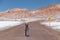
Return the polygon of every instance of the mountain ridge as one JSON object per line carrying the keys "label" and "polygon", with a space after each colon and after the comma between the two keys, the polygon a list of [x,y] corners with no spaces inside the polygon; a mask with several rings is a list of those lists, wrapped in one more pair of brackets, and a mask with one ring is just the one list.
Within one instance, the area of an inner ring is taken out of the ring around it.
{"label": "mountain ridge", "polygon": [[17,19],[24,18],[30,18],[35,17],[46,18],[51,17],[55,18],[59,18],[60,14],[60,4],[51,4],[53,5],[44,6],[46,7],[38,8],[33,10],[23,9],[18,8],[10,9],[6,11],[2,12],[0,12],[0,17],[7,18]]}

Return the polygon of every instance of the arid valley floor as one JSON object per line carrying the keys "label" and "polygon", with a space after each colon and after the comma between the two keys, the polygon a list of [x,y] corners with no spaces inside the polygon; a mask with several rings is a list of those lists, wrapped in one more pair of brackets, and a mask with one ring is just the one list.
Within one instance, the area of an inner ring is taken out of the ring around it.
{"label": "arid valley floor", "polygon": [[48,27],[40,24],[39,21],[35,21],[37,22],[30,22],[29,25],[29,35],[31,36],[27,37],[24,35],[25,24],[23,24],[13,27],[10,28],[2,31],[0,31],[0,40],[60,40],[60,32],[59,32]]}

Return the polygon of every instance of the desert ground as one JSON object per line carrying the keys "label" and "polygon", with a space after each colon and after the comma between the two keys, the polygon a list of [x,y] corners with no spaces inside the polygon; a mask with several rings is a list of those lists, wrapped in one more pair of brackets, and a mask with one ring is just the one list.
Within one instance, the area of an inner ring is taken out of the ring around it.
{"label": "desert ground", "polygon": [[34,22],[30,22],[29,25],[29,35],[31,36],[27,37],[24,35],[25,24],[23,24],[13,27],[10,28],[2,31],[0,31],[0,40],[60,40],[60,32],[52,29],[44,25],[40,24],[40,22],[38,21]]}

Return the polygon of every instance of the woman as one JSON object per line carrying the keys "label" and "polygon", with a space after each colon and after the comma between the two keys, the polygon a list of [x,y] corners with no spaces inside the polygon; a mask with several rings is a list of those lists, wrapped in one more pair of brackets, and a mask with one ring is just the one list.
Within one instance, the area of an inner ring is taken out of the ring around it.
{"label": "woman", "polygon": [[28,35],[29,30],[28,23],[25,23],[25,36],[28,37],[29,37],[29,33]]}

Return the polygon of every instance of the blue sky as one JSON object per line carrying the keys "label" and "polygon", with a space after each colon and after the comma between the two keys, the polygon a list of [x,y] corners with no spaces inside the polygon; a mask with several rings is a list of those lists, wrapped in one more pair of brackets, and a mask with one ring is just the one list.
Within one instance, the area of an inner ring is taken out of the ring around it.
{"label": "blue sky", "polygon": [[59,4],[60,2],[60,0],[0,0],[0,11],[2,11],[13,8],[26,8],[30,10],[35,9],[41,7],[46,6],[50,4]]}

